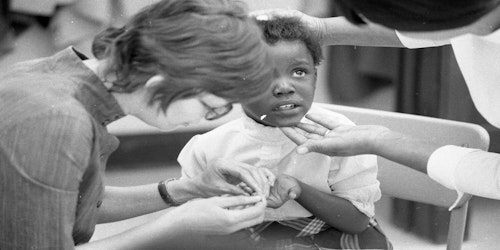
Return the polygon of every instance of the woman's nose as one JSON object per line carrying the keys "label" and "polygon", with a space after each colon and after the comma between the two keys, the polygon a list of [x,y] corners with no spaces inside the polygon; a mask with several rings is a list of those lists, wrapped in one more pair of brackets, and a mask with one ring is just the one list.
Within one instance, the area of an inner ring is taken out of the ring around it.
{"label": "woman's nose", "polygon": [[274,96],[283,96],[293,94],[295,93],[295,90],[292,84],[285,80],[277,80],[275,83],[275,88],[274,86],[273,92]]}

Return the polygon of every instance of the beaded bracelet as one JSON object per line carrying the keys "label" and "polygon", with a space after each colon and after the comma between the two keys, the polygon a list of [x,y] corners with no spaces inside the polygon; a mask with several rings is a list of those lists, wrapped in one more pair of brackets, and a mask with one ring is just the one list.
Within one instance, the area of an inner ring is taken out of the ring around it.
{"label": "beaded bracelet", "polygon": [[158,184],[158,190],[160,195],[163,200],[167,205],[176,206],[181,204],[181,203],[174,200],[168,192],[167,187],[168,182],[175,180],[177,180],[177,178],[172,178],[162,181],[161,180]]}

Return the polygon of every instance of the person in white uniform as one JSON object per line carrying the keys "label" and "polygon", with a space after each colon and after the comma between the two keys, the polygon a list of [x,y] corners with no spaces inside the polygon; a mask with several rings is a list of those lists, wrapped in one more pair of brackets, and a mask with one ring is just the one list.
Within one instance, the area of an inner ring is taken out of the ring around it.
{"label": "person in white uniform", "polygon": [[[251,13],[259,19],[267,19],[279,16],[295,16],[316,33],[323,45],[346,45],[422,48],[451,44],[460,68],[466,82],[475,106],[486,120],[496,127],[500,128],[500,44],[500,9],[498,0],[459,1],[443,0],[420,0],[406,1],[384,0],[376,1],[340,0],[335,3],[344,16],[327,18],[315,18],[297,11],[283,10],[267,10]],[[462,192],[493,199],[500,199],[500,154],[450,145],[440,146],[392,131],[384,127],[376,126],[352,126],[340,125],[331,118],[310,116],[310,119],[318,123],[316,127],[302,124],[297,128],[284,128],[284,132],[299,145],[298,153],[319,152],[334,156],[349,156],[359,154],[376,154],[428,174],[432,179],[449,188]]]}

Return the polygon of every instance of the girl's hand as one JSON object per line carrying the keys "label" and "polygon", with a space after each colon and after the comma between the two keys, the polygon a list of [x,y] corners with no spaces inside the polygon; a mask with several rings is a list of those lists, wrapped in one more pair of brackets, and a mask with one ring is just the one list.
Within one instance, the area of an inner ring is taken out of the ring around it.
{"label": "girl's hand", "polygon": [[270,20],[278,18],[296,18],[315,35],[316,35],[315,39],[320,42],[320,44],[324,45],[324,39],[326,31],[325,25],[320,17],[319,18],[307,15],[297,10],[275,9],[267,9],[263,10],[257,10],[250,13],[250,16],[260,21]]}
{"label": "girl's hand", "polygon": [[376,154],[377,145],[378,141],[391,136],[391,131],[383,126],[369,125],[346,125],[332,118],[326,117],[316,114],[309,114],[305,116],[316,124],[311,124],[301,123],[295,127],[282,128],[283,133],[298,145],[297,152],[303,154],[310,152],[316,152],[332,156],[350,156],[362,154]]}
{"label": "girl's hand", "polygon": [[295,199],[300,196],[301,192],[301,188],[299,183],[296,179],[288,175],[282,174],[277,177],[275,184],[271,188],[267,201],[268,207],[274,208],[278,208],[282,206],[286,202],[291,199]]}

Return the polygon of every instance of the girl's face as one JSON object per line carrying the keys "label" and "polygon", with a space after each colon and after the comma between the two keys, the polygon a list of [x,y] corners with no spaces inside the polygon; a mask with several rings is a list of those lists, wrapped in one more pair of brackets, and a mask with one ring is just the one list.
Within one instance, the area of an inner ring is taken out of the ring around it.
{"label": "girl's face", "polygon": [[182,126],[186,126],[196,124],[201,120],[207,118],[217,118],[229,112],[232,104],[224,99],[210,93],[202,92],[202,93],[183,99],[178,99],[171,102],[164,113],[162,109],[161,109],[159,100],[147,108],[143,108],[140,113],[136,114],[137,117],[149,125],[156,127],[161,130],[166,131],[170,131]]}
{"label": "girl's face", "polygon": [[280,41],[273,45],[270,45],[269,52],[273,62],[274,76],[270,90],[249,103],[243,103],[242,106],[247,115],[260,123],[271,126],[291,126],[297,124],[309,110],[313,101],[315,88],[316,76],[316,70],[311,53],[302,41]]}

